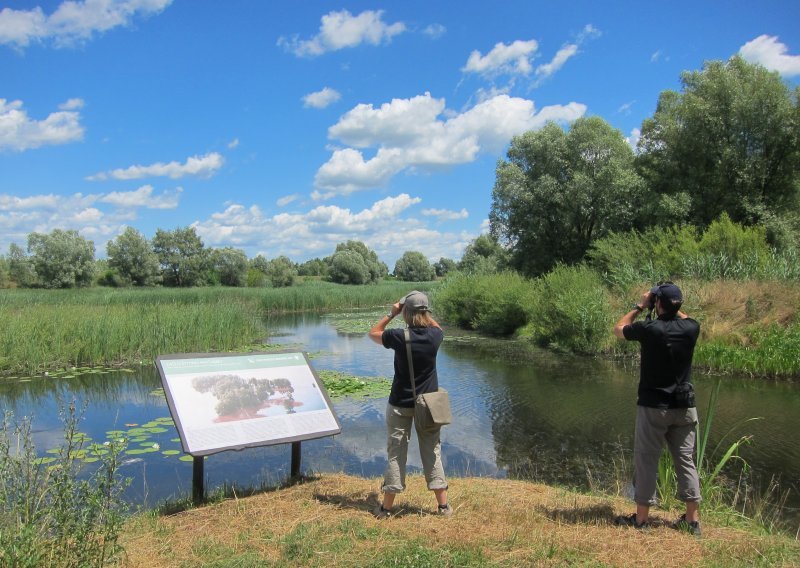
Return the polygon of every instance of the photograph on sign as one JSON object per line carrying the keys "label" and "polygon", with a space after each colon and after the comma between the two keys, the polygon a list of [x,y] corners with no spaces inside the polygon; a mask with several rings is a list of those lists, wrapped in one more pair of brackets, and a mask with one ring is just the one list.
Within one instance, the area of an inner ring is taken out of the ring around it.
{"label": "photograph on sign", "polygon": [[339,433],[341,429],[323,386],[313,371],[303,352],[236,355],[175,355],[159,357],[157,361],[168,402],[185,450],[194,455],[203,455],[222,450],[283,443],[326,436]]}

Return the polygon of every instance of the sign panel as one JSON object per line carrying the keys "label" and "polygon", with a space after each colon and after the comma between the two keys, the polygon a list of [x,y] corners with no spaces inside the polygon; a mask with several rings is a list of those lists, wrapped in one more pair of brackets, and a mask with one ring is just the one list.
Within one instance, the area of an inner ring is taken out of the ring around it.
{"label": "sign panel", "polygon": [[304,352],[239,354],[182,354],[159,356],[156,361],[170,410],[178,430],[184,451],[196,457],[225,450],[286,443],[323,437],[340,433],[341,427],[325,390]]}

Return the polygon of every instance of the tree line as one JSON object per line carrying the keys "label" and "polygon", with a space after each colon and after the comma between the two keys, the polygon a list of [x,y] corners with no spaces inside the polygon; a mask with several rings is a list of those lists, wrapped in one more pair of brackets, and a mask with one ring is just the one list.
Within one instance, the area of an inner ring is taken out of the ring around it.
{"label": "tree line", "polygon": [[559,264],[571,265],[584,261],[596,242],[618,233],[640,234],[655,227],[691,226],[702,232],[714,222],[724,218],[738,225],[763,227],[768,244],[778,251],[795,250],[800,242],[800,87],[790,88],[778,74],[736,56],[727,61],[708,61],[701,70],[681,74],[682,91],[662,91],[654,115],[643,122],[638,142],[634,150],[621,133],[599,117],[579,118],[566,130],[553,123],[513,138],[505,160],[498,162],[490,215],[490,232],[506,249],[508,266],[527,276],[543,276]]}
{"label": "tree line", "polygon": [[[167,230],[158,229],[151,241],[133,227],[128,227],[107,244],[105,259],[95,259],[95,245],[75,231],[56,229],[47,234],[33,232],[27,236],[27,249],[12,243],[6,256],[0,256],[0,287],[41,288],[71,288],[98,285],[118,287],[136,286],[141,287],[154,286],[187,287],[217,285],[240,287],[284,287],[293,285],[300,277],[313,277],[343,284],[365,284],[374,283],[390,276],[388,266],[361,241],[351,240],[338,244],[331,256],[295,263],[284,255],[269,260],[262,255],[249,259],[243,250],[231,247],[207,248],[193,226]],[[430,281],[458,268],[460,264],[445,257],[432,264],[421,252],[407,250],[396,263],[392,276],[407,281]]]}

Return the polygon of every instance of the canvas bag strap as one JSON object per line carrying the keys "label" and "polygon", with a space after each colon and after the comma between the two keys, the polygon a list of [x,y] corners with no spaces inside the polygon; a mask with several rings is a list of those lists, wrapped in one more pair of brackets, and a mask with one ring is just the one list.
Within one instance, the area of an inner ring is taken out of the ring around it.
{"label": "canvas bag strap", "polygon": [[404,336],[405,340],[408,364],[410,378],[412,389],[412,396],[413,394],[415,405],[416,402],[415,375],[413,365],[411,345],[410,331],[407,327],[404,331]]}

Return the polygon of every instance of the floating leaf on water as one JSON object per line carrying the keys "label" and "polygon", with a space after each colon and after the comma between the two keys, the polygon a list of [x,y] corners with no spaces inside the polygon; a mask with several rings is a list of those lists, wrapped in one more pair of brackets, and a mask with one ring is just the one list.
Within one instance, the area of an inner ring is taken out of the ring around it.
{"label": "floating leaf on water", "polygon": [[46,453],[51,454],[58,454],[62,451],[61,450],[60,448],[53,448],[46,450],[45,454]]}
{"label": "floating leaf on water", "polygon": [[131,428],[129,427],[134,427],[140,425],[137,423],[126,423],[125,426]]}
{"label": "floating leaf on water", "polygon": [[109,437],[116,437],[125,434],[125,432],[121,430],[110,430],[112,431],[107,431],[106,434]]}
{"label": "floating leaf on water", "polygon": [[137,437],[131,438],[129,441],[132,443],[140,443],[145,442],[151,438],[148,436],[139,436]]}
{"label": "floating leaf on water", "polygon": [[138,455],[148,453],[152,453],[156,451],[152,446],[148,448],[138,448],[126,450],[125,453],[128,455]]}
{"label": "floating leaf on water", "polygon": [[45,465],[56,461],[57,459],[58,458],[50,457],[42,457],[37,459],[36,458],[35,463],[41,465]]}
{"label": "floating leaf on water", "polygon": [[190,462],[193,462],[194,459],[193,456],[189,455],[185,455],[179,458],[180,461]]}
{"label": "floating leaf on water", "polygon": [[173,438],[169,440],[172,442],[179,443],[181,441],[180,438]]}
{"label": "floating leaf on water", "polygon": [[84,463],[93,463],[99,461],[99,458],[95,457],[88,457],[83,460]]}
{"label": "floating leaf on water", "polygon": [[183,452],[177,450],[166,450],[162,451],[162,455],[169,456],[177,455]]}
{"label": "floating leaf on water", "polygon": [[127,368],[122,368],[118,370],[121,372],[130,373],[134,373],[135,371],[135,370]]}
{"label": "floating leaf on water", "polygon": [[149,432],[154,434],[168,432],[168,429],[161,427],[153,427],[148,429]]}

